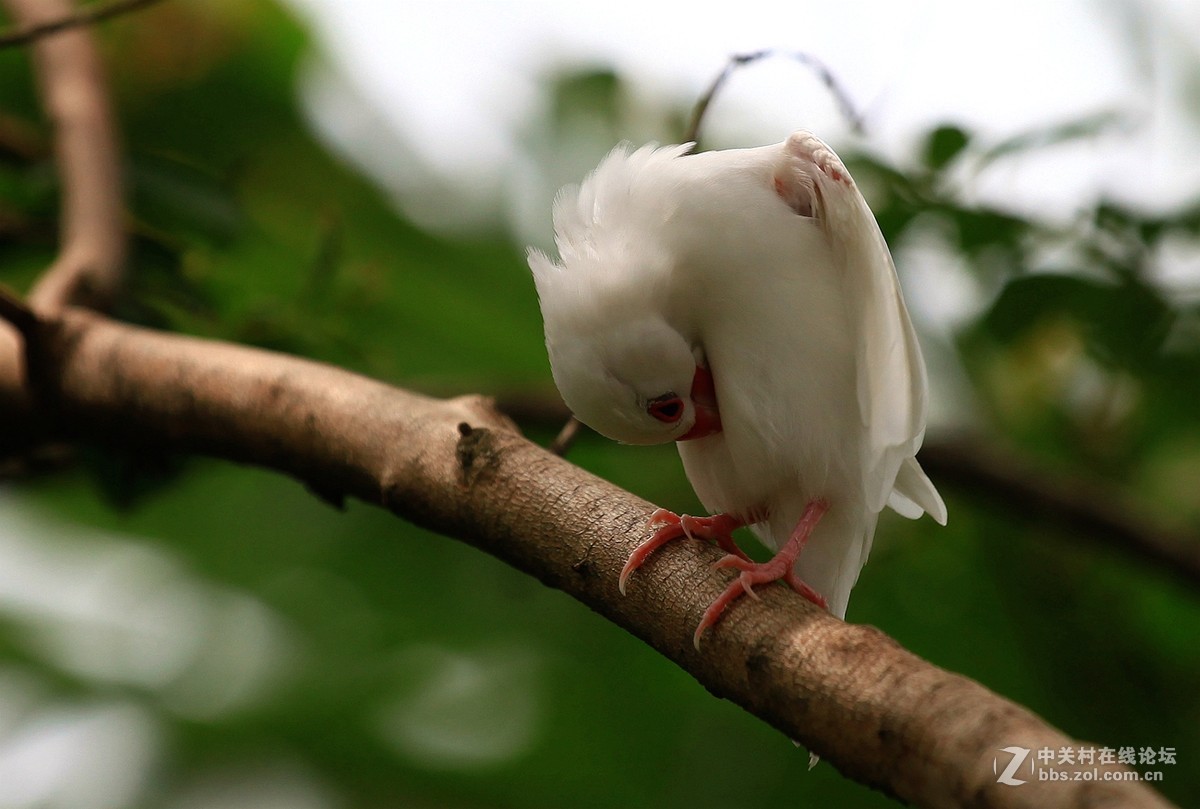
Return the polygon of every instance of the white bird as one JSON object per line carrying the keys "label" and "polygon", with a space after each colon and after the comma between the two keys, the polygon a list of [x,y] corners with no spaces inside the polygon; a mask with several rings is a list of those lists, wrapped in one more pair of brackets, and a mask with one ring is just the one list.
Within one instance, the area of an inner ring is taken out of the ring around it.
{"label": "white bird", "polygon": [[[689,145],[614,149],[581,186],[564,188],[555,200],[553,215],[559,262],[532,248],[528,257],[539,295],[552,373],[565,402],[581,421],[608,437],[633,445],[676,441],[688,478],[711,517],[681,517],[661,509],[650,520],[656,531],[631,557],[618,582],[624,593],[627,578],[663,543],[685,535],[713,539],[730,553],[718,564],[742,571],[704,615],[693,640],[715,623],[727,605],[759,584],[781,579],[840,618],[870,549],[878,515],[885,505],[912,519],[926,512],[945,525],[945,504],[915,459],[925,433],[927,385],[924,361],[904,304],[888,247],[866,202],[837,154],[812,134],[801,131],[772,146],[689,154]],[[778,554],[767,563],[753,564],[737,547],[730,532],[744,524]]]}

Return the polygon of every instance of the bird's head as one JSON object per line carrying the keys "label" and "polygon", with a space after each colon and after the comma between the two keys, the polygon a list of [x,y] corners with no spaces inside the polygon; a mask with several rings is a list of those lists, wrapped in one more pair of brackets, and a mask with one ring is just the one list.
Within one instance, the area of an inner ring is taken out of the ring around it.
{"label": "bird's head", "polygon": [[666,292],[660,287],[673,266],[673,250],[660,239],[673,210],[658,189],[669,183],[673,162],[686,151],[686,145],[664,148],[647,147],[630,152],[624,147],[616,148],[581,186],[564,188],[554,203],[554,226],[560,261],[556,263],[540,251],[530,250],[529,263],[538,289],[553,377],[565,402],[580,420],[605,436],[629,444],[654,444],[704,437],[721,429],[712,377],[705,363],[702,350],[667,322]]}
{"label": "bird's head", "polygon": [[651,319],[602,325],[569,315],[560,318],[554,305],[547,307],[543,297],[547,347],[554,379],[566,404],[580,420],[603,435],[627,444],[655,444],[696,439],[718,432],[721,426],[712,376],[699,354],[680,334],[661,320]]}

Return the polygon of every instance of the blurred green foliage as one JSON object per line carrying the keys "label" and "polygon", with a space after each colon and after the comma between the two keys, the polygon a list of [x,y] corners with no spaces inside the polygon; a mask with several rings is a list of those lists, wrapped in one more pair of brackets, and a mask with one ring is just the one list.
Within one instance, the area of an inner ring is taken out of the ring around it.
{"label": "blurred green foliage", "polygon": [[[105,717],[104,743],[76,751],[78,762],[103,761],[101,780],[83,765],[27,787],[26,799],[0,792],[4,806],[627,807],[890,806],[890,800],[843,778],[827,763],[808,773],[807,756],[766,725],[709,694],[674,666],[576,603],[466,546],[423,532],[359,502],[338,513],[283,477],[210,460],[135,457],[107,447],[86,449],[73,469],[8,484],[0,499],[0,774],[42,727],[77,728],[81,717]],[[309,40],[283,12],[261,3],[171,3],[102,30],[127,148],[134,248],[132,287],[119,313],[138,322],[298,353],[429,392],[551,393],[535,297],[519,245],[501,230],[455,238],[425,232],[396,213],[377,190],[315,141],[298,109],[293,85]],[[996,161],[1091,129],[1041,133],[990,152],[957,126],[932,130],[915,165],[903,169],[860,155],[852,163],[893,245],[933,238],[990,296],[949,345],[971,382],[974,428],[1069,475],[1103,478],[1140,499],[1167,525],[1200,530],[1200,334],[1197,304],[1157,283],[1151,269],[1166,244],[1200,237],[1200,205],[1163,217],[1105,204],[1062,227],[959,202],[945,179],[966,160]],[[1181,805],[1200,805],[1199,599],[1176,578],[1132,557],[1094,546],[945,480],[951,527],[885,518],[849,618],[878,625],[916,653],[1025,704],[1071,734],[1103,745],[1177,748],[1160,789]],[[23,52],[0,51],[0,273],[7,284],[26,287],[54,252],[57,183]],[[671,448],[623,448],[586,436],[572,460],[648,498],[683,511],[698,508]],[[614,73],[570,74],[555,83],[551,117],[531,144],[562,153],[590,120],[620,130],[623,84]]]}

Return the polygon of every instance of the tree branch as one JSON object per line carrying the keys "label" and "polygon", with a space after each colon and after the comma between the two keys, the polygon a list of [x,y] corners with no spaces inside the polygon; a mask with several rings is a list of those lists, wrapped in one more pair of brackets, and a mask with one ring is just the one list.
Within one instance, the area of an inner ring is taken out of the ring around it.
{"label": "tree branch", "polygon": [[1053,474],[1016,455],[978,440],[962,437],[949,441],[931,442],[922,449],[919,460],[934,479],[966,488],[978,495],[1009,508],[1016,506],[1030,519],[1044,519],[1069,526],[1071,534],[1101,543],[1149,561],[1191,586],[1200,585],[1200,538],[1190,533],[1165,527],[1113,487],[1076,477]]}
{"label": "tree branch", "polygon": [[162,0],[116,0],[107,4],[95,4],[46,22],[36,23],[29,23],[19,26],[19,30],[0,33],[0,48],[26,45],[36,40],[68,29],[92,25],[161,1]]}
{"label": "tree branch", "polygon": [[[62,188],[62,227],[59,256],[29,294],[30,305],[39,312],[51,313],[71,304],[104,308],[112,301],[119,286],[126,252],[120,168],[114,119],[109,106],[103,69],[95,46],[84,30],[71,30],[52,36],[34,35],[33,53],[43,106],[54,128],[56,157]],[[26,32],[61,30],[73,10],[69,0],[3,0],[15,22]]]}
{"label": "tree branch", "polygon": [[[1190,586],[1200,586],[1200,537],[1193,532],[1170,529],[1112,486],[1068,474],[1053,473],[1024,458],[978,438],[962,435],[950,437],[943,436],[927,440],[918,455],[922,465],[940,487],[958,487],[976,498],[1011,508],[1016,507],[1030,518],[1056,524],[1084,542],[1098,542],[1159,567]],[[578,425],[556,394],[514,393],[499,398],[499,409],[520,424],[551,427],[567,421]],[[565,454],[561,433],[551,448],[558,454]],[[573,430],[564,446],[568,448],[578,435]]]}
{"label": "tree branch", "polygon": [[1037,782],[1015,788],[998,784],[992,766],[999,748],[1080,746],[1035,716],[972,681],[923,662],[874,628],[843,623],[785,588],[763,588],[761,601],[746,600],[721,621],[697,654],[690,636],[706,605],[720,593],[730,573],[711,568],[721,554],[704,543],[682,542],[655,555],[622,598],[615,584],[624,559],[644,536],[649,504],[528,442],[482,397],[433,400],[325,365],[274,353],[121,325],[82,310],[66,310],[60,320],[42,324],[39,378],[47,381],[43,398],[56,429],[75,439],[161,446],[265,466],[297,477],[323,493],[350,495],[384,507],[424,527],[463,539],[582,601],[654,647],[696,677],[715,695],[732,700],[816,752],[848,776],[915,804],[933,807],[1168,806],[1140,783],[1117,781]]}

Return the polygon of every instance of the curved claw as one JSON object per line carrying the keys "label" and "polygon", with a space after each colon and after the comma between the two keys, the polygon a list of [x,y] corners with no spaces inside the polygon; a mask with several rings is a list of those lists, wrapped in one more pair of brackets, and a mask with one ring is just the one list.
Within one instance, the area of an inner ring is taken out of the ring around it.
{"label": "curved claw", "polygon": [[726,588],[718,598],[714,600],[705,611],[699,624],[694,632],[693,644],[698,652],[700,649],[700,640],[704,630],[714,625],[718,620],[727,606],[746,592],[740,576]]}
{"label": "curved claw", "polygon": [[733,568],[744,571],[750,569],[755,564],[748,557],[735,555],[731,553],[723,557],[712,565],[712,569]]}
{"label": "curved claw", "polygon": [[631,553],[618,578],[618,587],[621,594],[625,595],[628,577],[643,564],[657,550],[666,543],[679,538],[700,539],[714,541],[732,556],[749,563],[749,558],[738,548],[731,535],[732,531],[746,523],[723,513],[706,517],[681,516],[660,507],[651,514],[648,520],[648,527],[655,529],[651,537],[642,543]]}
{"label": "curved claw", "polygon": [[[630,555],[619,576],[618,583],[619,592],[625,596],[628,577],[637,569],[657,550],[663,545],[684,535],[676,516],[676,523],[659,523],[662,527],[658,528],[652,536],[637,547]],[[651,517],[651,525],[657,513]]]}
{"label": "curved claw", "polygon": [[749,562],[750,558],[737,546],[732,537],[733,531],[748,523],[725,514],[719,514],[706,517],[680,516],[680,524],[688,538],[697,538],[712,541],[728,553]]}
{"label": "curved claw", "polygon": [[653,527],[671,524],[679,524],[683,518],[667,509],[657,508],[650,516],[647,522],[647,527]]}

